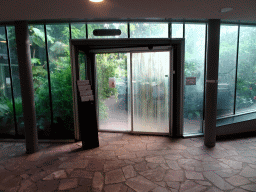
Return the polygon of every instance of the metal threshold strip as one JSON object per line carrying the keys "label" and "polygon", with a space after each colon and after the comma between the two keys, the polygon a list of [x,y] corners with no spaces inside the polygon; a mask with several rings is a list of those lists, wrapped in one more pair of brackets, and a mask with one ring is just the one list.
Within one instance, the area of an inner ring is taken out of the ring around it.
{"label": "metal threshold strip", "polygon": [[190,134],[185,134],[181,137],[186,138],[200,137],[203,137],[204,135],[204,133],[192,133]]}
{"label": "metal threshold strip", "polygon": [[123,133],[135,135],[149,135],[164,136],[169,136],[169,133],[165,133],[153,132],[141,132],[137,131],[139,132],[135,131],[137,132],[133,131],[120,131],[112,130],[114,131],[110,130],[99,130],[99,132],[103,132],[114,133]]}

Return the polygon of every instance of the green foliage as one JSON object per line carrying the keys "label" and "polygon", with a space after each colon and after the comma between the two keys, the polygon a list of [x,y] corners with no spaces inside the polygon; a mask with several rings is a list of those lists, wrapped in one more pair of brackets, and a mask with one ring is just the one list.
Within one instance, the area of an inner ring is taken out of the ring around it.
{"label": "green foliage", "polygon": [[71,32],[72,39],[85,39],[86,37],[86,25],[82,23],[80,24],[71,24],[71,28],[72,34]]}
{"label": "green foliage", "polygon": [[185,66],[184,73],[185,77],[199,77],[199,74],[201,70],[198,66],[199,66],[198,63],[194,62],[185,62]]}
{"label": "green foliage", "polygon": [[166,24],[148,23],[130,23],[130,32],[131,37],[140,38],[153,38],[166,37],[168,33],[168,28]]}
{"label": "green foliage", "polygon": [[0,40],[6,40],[5,35],[6,34],[0,34]]}
{"label": "green foliage", "polygon": [[[118,66],[122,67],[124,68],[126,56],[123,54],[118,55],[116,54],[97,54],[96,58],[97,62],[97,75],[98,93],[100,102],[99,103],[99,107],[100,119],[104,119],[108,116],[106,112],[107,108],[107,107],[104,103],[104,101],[108,98],[114,94],[117,102],[118,92],[117,88],[109,88],[109,84],[108,82],[110,77],[113,77],[118,78],[119,73]],[[119,61],[119,57],[121,58]]]}
{"label": "green foliage", "polygon": [[[0,123],[1,127],[0,131],[2,132],[6,132],[10,130],[10,129],[14,127],[14,114],[13,105],[12,101],[7,98],[8,97],[2,97],[0,101]],[[23,115],[22,100],[20,97],[15,99],[15,105],[16,115],[18,123],[19,125],[21,122],[20,116],[21,118]]]}

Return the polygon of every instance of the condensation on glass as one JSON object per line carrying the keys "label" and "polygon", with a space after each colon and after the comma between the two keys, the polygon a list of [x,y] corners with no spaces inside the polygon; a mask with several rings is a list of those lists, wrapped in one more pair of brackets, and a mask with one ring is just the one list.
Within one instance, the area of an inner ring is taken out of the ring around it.
{"label": "condensation on glass", "polygon": [[183,38],[183,23],[174,23],[176,22],[172,23],[171,32],[172,39],[173,38]]}
{"label": "condensation on glass", "polygon": [[132,77],[133,99],[133,132],[150,132],[169,133],[169,78],[170,56],[170,52],[166,51],[164,52],[152,52],[136,53],[132,53]]}
{"label": "condensation on glass", "polygon": [[[185,24],[185,56],[184,79],[184,134],[198,133],[202,131],[203,109],[204,87],[204,73],[205,45],[205,40],[206,24]],[[188,80],[194,77],[196,80],[195,84],[190,84]]]}
{"label": "condensation on glass", "polygon": [[130,25],[130,38],[168,38],[168,23],[150,22],[131,22]]}
{"label": "condensation on glass", "polygon": [[[99,130],[129,131],[131,131],[131,127],[129,125],[128,111],[130,111],[129,103],[128,98],[129,68],[130,63],[129,58],[129,53],[104,53],[100,54],[96,54],[96,66],[97,70],[96,74],[97,84],[97,89],[98,97],[97,95],[98,102],[99,126]],[[116,87],[112,89],[109,85],[109,78],[114,78],[116,83]]]}
{"label": "condensation on glass", "polygon": [[[109,22],[103,23],[98,23],[94,22],[96,23],[89,23],[87,24],[88,28],[88,37],[89,39],[102,38],[100,39],[109,38],[128,38],[127,29],[127,23],[107,23]],[[94,36],[92,31],[96,29],[120,29],[121,31],[121,35],[113,36]]]}
{"label": "condensation on glass", "polygon": [[217,112],[217,117],[233,114],[234,106],[235,81],[236,69],[237,44],[238,30],[238,26],[236,25],[221,25],[220,32],[220,38],[219,61],[218,84]]}
{"label": "condensation on glass", "polygon": [[71,23],[71,38],[74,39],[86,39],[86,24],[84,23]]}
{"label": "condensation on glass", "polygon": [[5,139],[7,135],[15,135],[15,127],[14,123],[12,95],[11,88],[11,81],[10,77],[8,60],[7,45],[6,37],[5,32],[5,27],[0,27],[0,137],[5,137]]}
{"label": "condensation on glass", "polygon": [[240,25],[239,44],[238,67],[237,75],[236,100],[236,114],[238,113],[242,113],[256,110],[256,57],[255,53],[256,47],[256,27],[252,26]]}

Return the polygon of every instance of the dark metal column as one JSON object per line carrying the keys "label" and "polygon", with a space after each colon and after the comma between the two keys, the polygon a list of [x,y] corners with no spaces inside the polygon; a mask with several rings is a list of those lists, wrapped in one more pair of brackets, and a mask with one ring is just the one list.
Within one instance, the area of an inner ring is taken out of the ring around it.
{"label": "dark metal column", "polygon": [[26,153],[30,154],[36,152],[38,149],[38,137],[36,123],[35,104],[34,99],[34,95],[33,80],[31,62],[30,45],[28,29],[28,25],[27,21],[16,21],[15,24],[15,30],[17,47],[17,51],[19,67],[19,72],[21,88],[23,110],[25,129],[26,149]]}
{"label": "dark metal column", "polygon": [[219,49],[220,27],[220,19],[209,19],[208,28],[208,43],[207,64],[207,68],[206,89],[205,122],[204,144],[208,147],[214,147],[216,142],[216,126],[217,104],[217,97],[218,75],[218,69],[219,53]]}

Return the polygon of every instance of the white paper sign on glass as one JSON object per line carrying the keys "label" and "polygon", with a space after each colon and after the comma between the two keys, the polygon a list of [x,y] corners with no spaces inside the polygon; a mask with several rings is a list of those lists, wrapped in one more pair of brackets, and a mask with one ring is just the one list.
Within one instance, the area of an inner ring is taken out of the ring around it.
{"label": "white paper sign on glass", "polygon": [[78,80],[77,83],[78,87],[79,86],[89,85],[89,80]]}
{"label": "white paper sign on glass", "polygon": [[84,91],[80,91],[80,96],[88,96],[92,95],[92,90],[88,90]]}
{"label": "white paper sign on glass", "polygon": [[81,96],[81,100],[82,102],[87,101],[93,101],[94,99],[93,95],[89,96]]}
{"label": "white paper sign on glass", "polygon": [[6,84],[7,86],[11,85],[10,78],[8,76],[6,79]]}

